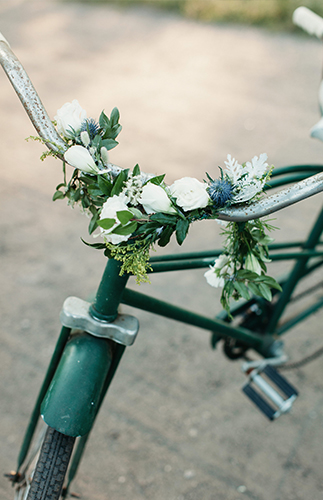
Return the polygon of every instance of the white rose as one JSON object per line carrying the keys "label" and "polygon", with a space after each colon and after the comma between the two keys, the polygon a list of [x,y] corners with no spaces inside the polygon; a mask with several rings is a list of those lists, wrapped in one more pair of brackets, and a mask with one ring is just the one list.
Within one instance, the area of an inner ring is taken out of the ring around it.
{"label": "white rose", "polygon": [[95,163],[88,150],[84,147],[80,145],[74,145],[69,148],[64,154],[64,158],[67,163],[73,167],[78,169],[84,172],[93,173],[98,173],[99,169]]}
{"label": "white rose", "polygon": [[195,178],[185,177],[175,181],[170,187],[170,192],[172,196],[176,198],[176,203],[186,211],[195,209],[199,208],[203,208],[207,206],[209,202],[209,197],[207,191],[207,184],[200,182]]}
{"label": "white rose", "polygon": [[121,224],[121,223],[117,216],[117,212],[125,210],[129,210],[125,202],[125,196],[120,196],[115,195],[109,199],[103,204],[102,210],[100,216],[100,220],[108,218],[111,219],[115,219],[115,224],[111,228],[107,230],[100,228],[101,232],[101,236],[103,236],[106,241],[116,245],[129,239],[130,235],[123,235],[113,234],[112,232],[115,228]]}
{"label": "white rose", "polygon": [[57,109],[57,114],[54,118],[57,123],[57,127],[58,133],[70,139],[72,131],[71,128],[76,132],[79,132],[81,127],[82,122],[87,118],[87,114],[85,110],[81,107],[77,100],[73,100],[72,103],[66,102],[58,111]]}
{"label": "white rose", "polygon": [[143,188],[142,193],[139,199],[139,202],[143,207],[146,213],[149,214],[160,212],[167,213],[172,213],[176,212],[172,206],[169,198],[166,192],[161,186],[148,182]]}

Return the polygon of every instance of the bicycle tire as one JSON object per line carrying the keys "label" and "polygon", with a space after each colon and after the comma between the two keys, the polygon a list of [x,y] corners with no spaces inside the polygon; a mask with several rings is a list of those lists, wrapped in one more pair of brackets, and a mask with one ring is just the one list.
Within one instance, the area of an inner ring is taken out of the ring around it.
{"label": "bicycle tire", "polygon": [[50,427],[48,427],[33,476],[30,488],[28,493],[27,500],[58,500],[61,494],[66,473],[75,441],[75,437],[67,436]]}

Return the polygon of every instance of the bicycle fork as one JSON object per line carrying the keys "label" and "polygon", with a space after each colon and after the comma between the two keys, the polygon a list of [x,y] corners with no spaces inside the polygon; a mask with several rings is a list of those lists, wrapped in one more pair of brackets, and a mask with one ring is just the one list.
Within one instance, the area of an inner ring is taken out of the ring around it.
{"label": "bicycle fork", "polygon": [[118,308],[129,276],[120,276],[120,264],[111,258],[107,264],[93,305],[75,297],[66,298],[61,312],[60,319],[63,327],[34,408],[23,442],[18,459],[16,478],[14,482],[19,480],[19,471],[27,456],[40,414],[47,425],[68,436],[81,437],[72,460],[68,477],[68,487],[75,475],[89,435],[102,402],[116,371],[126,346],[132,345],[139,330],[138,320],[131,316],[118,314]]}

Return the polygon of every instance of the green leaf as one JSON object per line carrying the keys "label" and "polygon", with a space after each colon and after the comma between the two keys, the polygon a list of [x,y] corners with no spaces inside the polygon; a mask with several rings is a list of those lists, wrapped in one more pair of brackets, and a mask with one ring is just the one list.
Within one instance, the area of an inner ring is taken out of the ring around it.
{"label": "green leaf", "polygon": [[80,181],[81,181],[86,184],[90,185],[93,184],[94,179],[93,176],[90,177],[83,175],[80,177]]}
{"label": "green leaf", "polygon": [[224,291],[228,294],[229,298],[232,294],[234,290],[234,285],[232,281],[226,281],[225,285],[223,289],[223,291]]}
{"label": "green leaf", "polygon": [[54,201],[58,199],[64,199],[65,195],[64,193],[60,191],[56,191],[53,196],[52,200]]}
{"label": "green leaf", "polygon": [[111,197],[115,195],[119,195],[121,192],[124,186],[124,184],[128,177],[128,174],[129,170],[127,169],[123,170],[122,170],[116,178],[114,182],[113,187],[111,191]]}
{"label": "green leaf", "polygon": [[162,247],[166,246],[169,242],[172,235],[174,231],[174,227],[170,226],[166,226],[162,232],[159,239],[158,240],[158,244],[161,248]]}
{"label": "green leaf", "polygon": [[147,217],[147,216],[144,217],[144,216],[139,209],[138,209],[134,207],[129,207],[129,211],[133,214],[133,216],[139,219],[140,219]]}
{"label": "green leaf", "polygon": [[114,139],[118,136],[122,129],[122,126],[119,124],[118,124],[109,129],[108,129],[106,133],[104,138],[109,138]]}
{"label": "green leaf", "polygon": [[259,275],[253,272],[246,269],[240,269],[237,273],[238,280],[239,279],[245,280],[243,279],[251,280],[255,279],[259,277]]}
{"label": "green leaf", "polygon": [[137,229],[136,232],[137,235],[148,233],[152,233],[152,232],[160,227],[159,223],[155,222],[157,223],[148,222],[150,223],[141,223],[139,224]]}
{"label": "green leaf", "polygon": [[259,283],[258,287],[262,297],[264,297],[266,300],[271,301],[272,299],[272,294],[270,289],[267,285],[263,283]]}
{"label": "green leaf", "polygon": [[179,245],[182,245],[187,235],[189,227],[189,223],[187,219],[180,219],[177,221],[176,228],[176,238]]}
{"label": "green leaf", "polygon": [[108,150],[110,150],[114,148],[118,145],[118,142],[113,139],[109,138],[105,139],[104,138],[101,142],[101,147],[105,147]]}
{"label": "green leaf", "polygon": [[107,127],[110,127],[110,122],[109,118],[105,115],[104,111],[102,111],[100,116],[99,118],[99,122],[101,129],[106,130]]}
{"label": "green leaf", "polygon": [[263,296],[262,295],[259,290],[258,286],[254,283],[253,282],[249,282],[248,285],[248,287],[252,294],[259,296]]}
{"label": "green leaf", "polygon": [[141,175],[140,174],[140,168],[138,164],[137,163],[133,169],[133,176]]}
{"label": "green leaf", "polygon": [[102,175],[98,175],[97,178],[98,185],[103,194],[107,196],[110,196],[113,185],[112,184],[109,180],[105,179]]}
{"label": "green leaf", "polygon": [[264,283],[271,288],[274,288],[280,291],[282,291],[282,288],[278,282],[273,278],[269,276],[261,276],[260,278],[259,276],[259,281],[263,282]]}
{"label": "green leaf", "polygon": [[108,230],[112,228],[116,222],[115,219],[111,218],[106,218],[97,221],[98,226],[102,227],[104,230]]}
{"label": "green leaf", "polygon": [[161,211],[150,216],[150,220],[152,220],[158,222],[163,225],[165,225],[172,224],[172,225],[176,224],[177,220],[177,216],[175,215],[171,215],[162,213]]}
{"label": "green leaf", "polygon": [[234,286],[239,295],[246,300],[248,300],[250,299],[250,295],[247,287],[243,282],[235,281],[234,282]]}
{"label": "green leaf", "polygon": [[116,213],[117,217],[122,225],[126,225],[133,217],[133,215],[130,211],[124,210],[120,211],[117,211]]}
{"label": "green leaf", "polygon": [[267,235],[266,234],[263,238],[258,241],[259,244],[266,246],[273,242],[274,240],[274,238],[272,238]]}
{"label": "green leaf", "polygon": [[81,241],[86,245],[93,248],[98,249],[102,249],[106,248],[106,245],[103,243],[94,243],[92,244],[87,242],[82,238],[81,237]]}
{"label": "green leaf", "polygon": [[91,219],[89,225],[88,230],[89,234],[92,234],[94,232],[98,225],[97,223],[99,215],[98,212],[96,212]]}
{"label": "green leaf", "polygon": [[94,184],[89,186],[88,185],[88,190],[89,194],[93,197],[96,197],[102,195],[102,192],[96,184]]}
{"label": "green leaf", "polygon": [[118,123],[120,116],[119,111],[115,106],[112,111],[110,117],[110,121],[112,126],[116,125]]}
{"label": "green leaf", "polygon": [[114,234],[122,235],[126,235],[131,234],[136,230],[138,224],[136,224],[138,223],[134,221],[124,226],[120,225],[116,227],[113,231]]}
{"label": "green leaf", "polygon": [[161,174],[163,175],[156,176],[148,180],[150,181],[147,182],[150,182],[154,184],[159,185],[163,182],[165,175],[166,174]]}
{"label": "green leaf", "polygon": [[92,147],[94,147],[96,149],[100,150],[102,146],[102,140],[100,135],[98,134],[93,138],[92,143]]}

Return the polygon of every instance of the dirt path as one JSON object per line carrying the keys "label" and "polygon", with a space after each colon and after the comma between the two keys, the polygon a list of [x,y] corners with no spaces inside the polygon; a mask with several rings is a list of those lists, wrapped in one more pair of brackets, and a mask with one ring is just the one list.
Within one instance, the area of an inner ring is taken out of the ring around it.
{"label": "dirt path", "polygon": [[[127,9],[30,0],[10,2],[0,1],[0,27],[30,75],[51,117],[63,103],[76,98],[91,116],[97,117],[102,109],[120,108],[123,128],[118,148],[110,155],[114,163],[131,168],[138,162],[145,171],[167,174],[168,182],[185,175],[203,178],[205,171],[215,175],[229,152],[243,162],[266,151],[272,164],[321,163],[323,145],[308,138],[308,130],[318,119],[316,92],[320,79],[321,47],[316,40],[232,26],[208,25],[181,19],[175,15],[137,8]],[[302,394],[291,414],[270,425],[241,394],[240,387],[244,381],[239,364],[232,364],[218,351],[210,351],[208,333],[140,313],[141,332],[135,345],[128,349],[101,413],[73,489],[85,499],[142,500],[270,500],[321,499],[323,487],[322,472],[322,364],[321,360],[289,375]],[[0,73],[0,173],[1,207],[0,252],[1,256],[0,443],[0,497],[4,500],[10,499],[13,492],[1,474],[13,468],[24,428],[58,332],[58,312],[67,295],[86,297],[95,289],[104,265],[104,257],[83,245],[79,238],[86,235],[87,220],[61,202],[51,203],[52,192],[61,180],[61,164],[50,159],[43,163],[38,160],[43,147],[23,140],[34,132],[3,72]],[[206,285],[202,270],[189,273],[154,277],[150,292],[212,315],[219,311],[218,294]],[[298,239],[320,206],[321,196],[316,197],[282,213],[278,224],[277,241],[289,234]],[[287,340],[288,352],[297,357],[321,344],[322,313],[296,329],[293,345]],[[193,227],[184,250],[220,245],[218,224],[201,223]]]}

